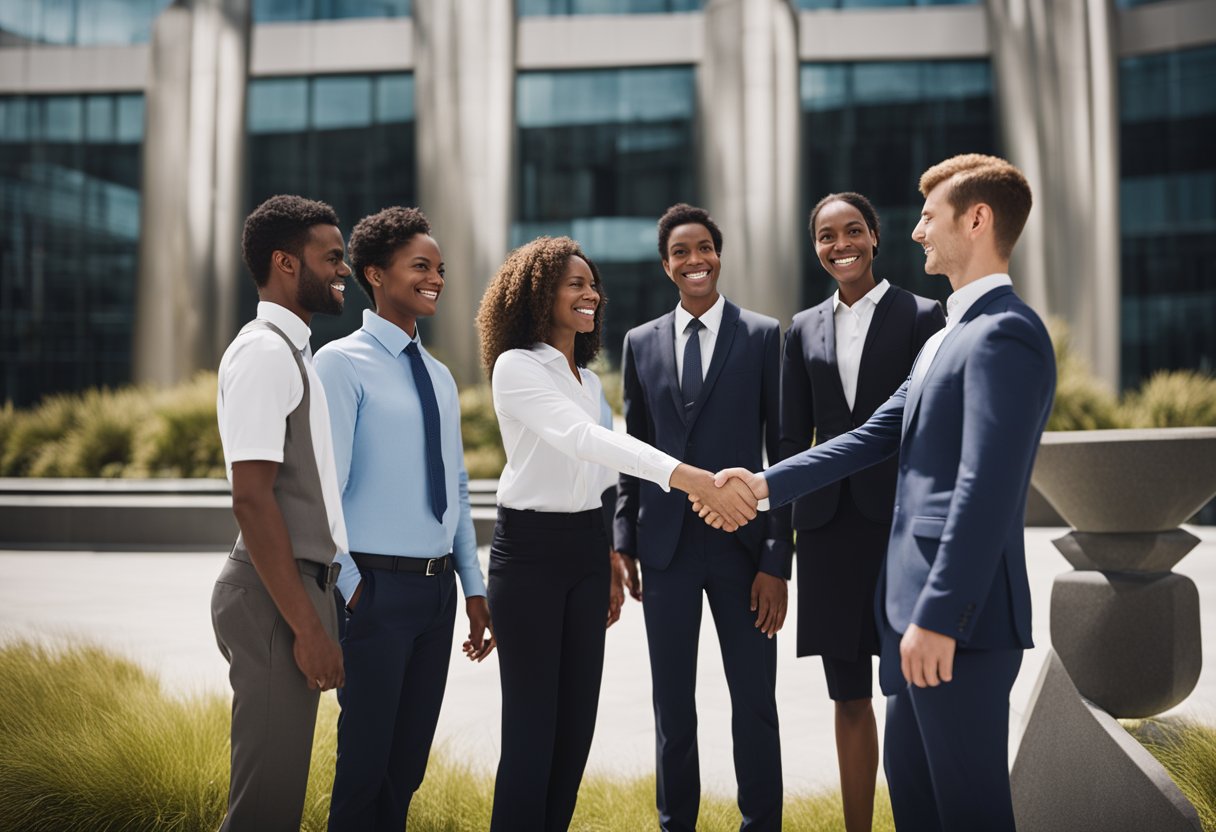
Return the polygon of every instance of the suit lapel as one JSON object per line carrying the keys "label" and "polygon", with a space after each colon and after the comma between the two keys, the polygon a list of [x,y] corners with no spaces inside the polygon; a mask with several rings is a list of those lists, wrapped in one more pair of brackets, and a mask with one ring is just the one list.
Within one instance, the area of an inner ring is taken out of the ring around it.
{"label": "suit lapel", "polygon": [[826,364],[830,367],[831,385],[838,398],[841,410],[847,410],[848,406],[840,374],[835,346],[835,322],[834,313],[835,309],[833,299],[829,299],[818,307],[820,318],[820,348]]}
{"label": "suit lapel", "polygon": [[660,383],[667,387],[675,409],[683,420],[685,415],[680,387],[675,354],[675,314],[673,310],[656,322],[653,335],[658,339],[658,354],[660,355],[661,375]]}
{"label": "suit lapel", "polygon": [[727,300],[723,312],[720,328],[716,338],[713,353],[700,395],[685,420],[690,431],[706,401],[712,393],[713,388],[730,353],[740,314],[739,308]]}
{"label": "suit lapel", "polygon": [[876,306],[869,325],[859,363],[857,386],[857,393],[854,404],[854,417],[857,404],[862,398],[861,391],[867,376],[866,370],[876,350],[875,342],[882,329],[884,321],[894,304],[896,295],[900,290],[892,284],[887,290]]}

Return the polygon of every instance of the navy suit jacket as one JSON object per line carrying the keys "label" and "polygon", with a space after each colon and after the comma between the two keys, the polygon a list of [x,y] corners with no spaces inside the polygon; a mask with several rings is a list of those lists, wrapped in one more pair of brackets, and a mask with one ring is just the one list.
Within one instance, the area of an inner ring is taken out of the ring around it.
{"label": "navy suit jacket", "polygon": [[[743,309],[727,301],[700,398],[689,412],[684,409],[676,368],[674,311],[628,331],[624,343],[622,361],[625,423],[630,434],[687,463],[713,472],[730,466],[762,470],[764,448],[770,460],[778,458],[780,327],[777,320]],[[684,522],[703,522],[690,513],[687,495],[677,490],[665,492],[656,484],[623,475],[619,480],[614,535],[616,549],[653,568],[665,569],[673,558]],[[792,556],[787,510],[763,513],[733,534],[711,532],[725,546],[742,545],[754,559],[759,570],[788,579]]]}
{"label": "navy suit jacket", "polygon": [[[833,297],[796,315],[786,335],[781,380],[781,417],[780,458],[785,459],[810,447],[813,441],[819,445],[862,424],[908,378],[914,359],[930,336],[944,326],[945,318],[939,303],[892,286],[887,289],[874,310],[863,347],[853,408],[848,407],[837,364],[834,304]],[[893,457],[849,477],[851,495],[862,515],[875,522],[890,523],[894,501],[897,460]],[[826,524],[836,513],[840,490],[840,483],[833,483],[795,500],[791,517],[795,529],[816,529]]]}
{"label": "navy suit jacket", "polygon": [[911,624],[956,638],[960,646],[978,649],[1031,648],[1030,598],[1024,552],[1024,510],[1034,457],[1051,408],[1056,376],[1052,345],[1040,318],[1007,286],[983,294],[946,336],[922,383],[910,391],[908,381],[861,427],[777,464],[766,473],[773,505],[780,505],[898,454],[899,466],[891,536],[880,586],[881,608],[890,627],[900,634]]}

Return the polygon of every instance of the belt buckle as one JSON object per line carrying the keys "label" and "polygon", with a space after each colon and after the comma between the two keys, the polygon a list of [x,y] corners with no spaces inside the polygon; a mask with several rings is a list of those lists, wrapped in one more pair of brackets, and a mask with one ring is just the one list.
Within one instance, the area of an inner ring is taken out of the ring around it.
{"label": "belt buckle", "polygon": [[328,590],[333,588],[336,584],[341,568],[341,564],[337,562],[332,562],[324,569],[323,573],[325,581],[325,585],[324,589]]}
{"label": "belt buckle", "polygon": [[436,565],[441,559],[432,558],[427,560],[425,575],[429,577],[440,573],[435,571]]}

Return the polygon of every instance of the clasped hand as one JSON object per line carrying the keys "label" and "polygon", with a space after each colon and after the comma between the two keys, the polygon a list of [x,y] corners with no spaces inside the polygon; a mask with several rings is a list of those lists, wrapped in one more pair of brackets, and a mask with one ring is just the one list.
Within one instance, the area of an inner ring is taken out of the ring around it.
{"label": "clasped hand", "polygon": [[743,468],[728,468],[717,473],[713,478],[713,488],[689,492],[689,499],[693,504],[693,510],[713,528],[734,531],[746,523],[736,521],[718,508],[717,503],[722,502],[723,491],[746,496],[742,497],[752,509],[752,514],[746,519],[754,519],[758,502],[769,496],[767,482],[761,474],[753,473]]}
{"label": "clasped hand", "polygon": [[671,486],[686,492],[695,507],[702,506],[705,510],[697,509],[700,515],[713,527],[732,532],[756,517],[758,499],[746,483],[738,479],[731,478],[716,482],[714,475],[708,471],[682,463],[674,471],[670,480]]}

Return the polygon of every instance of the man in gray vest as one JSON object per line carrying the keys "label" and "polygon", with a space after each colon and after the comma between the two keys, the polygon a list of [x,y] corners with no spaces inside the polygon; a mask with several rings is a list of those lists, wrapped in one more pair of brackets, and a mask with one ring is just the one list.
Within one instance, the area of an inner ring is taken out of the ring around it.
{"label": "man in gray vest", "polygon": [[217,415],[240,535],[214,587],[211,615],[220,650],[228,661],[233,692],[230,792],[224,832],[298,830],[302,814],[320,691],[341,687],[344,681],[333,589],[337,569],[332,565],[337,550],[347,548],[325,394],[312,366],[309,324],[314,313],[340,314],[348,269],[337,218],[331,206],[294,196],[275,196],[260,205],[246,220],[242,241],[244,259],[259,289],[258,317],[243,328],[225,352],[219,368]]}

